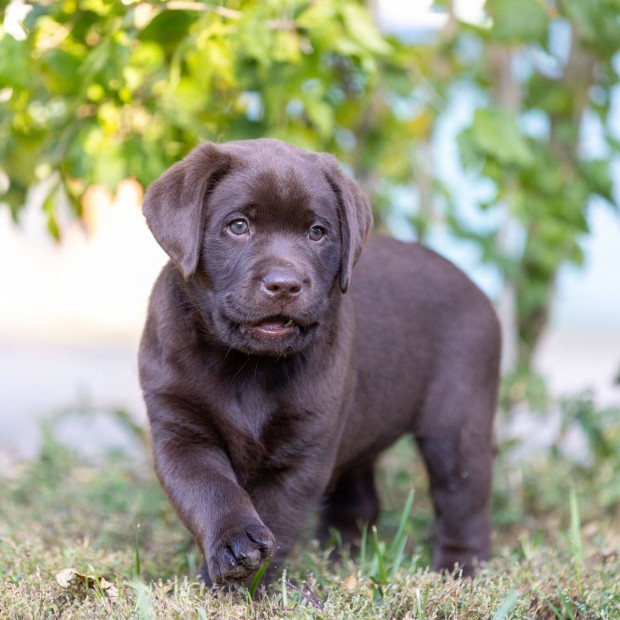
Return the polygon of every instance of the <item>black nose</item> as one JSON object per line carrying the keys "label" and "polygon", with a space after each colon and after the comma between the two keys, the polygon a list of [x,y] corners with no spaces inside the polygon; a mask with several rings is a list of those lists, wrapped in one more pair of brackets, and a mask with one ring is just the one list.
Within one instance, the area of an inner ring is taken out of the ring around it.
{"label": "black nose", "polygon": [[263,279],[261,289],[272,298],[279,301],[290,301],[301,293],[303,289],[302,281],[294,272],[286,270],[275,270],[266,275]]}

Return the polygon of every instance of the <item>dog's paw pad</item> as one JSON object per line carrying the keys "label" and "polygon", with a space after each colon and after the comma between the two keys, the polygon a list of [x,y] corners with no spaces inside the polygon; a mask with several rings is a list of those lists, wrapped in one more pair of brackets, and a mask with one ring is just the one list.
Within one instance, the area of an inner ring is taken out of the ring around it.
{"label": "dog's paw pad", "polygon": [[275,540],[272,534],[264,525],[252,524],[245,527],[241,527],[229,532],[218,541],[209,561],[210,573],[215,583],[224,584],[241,581],[252,575],[261,565],[264,561],[270,557],[275,545]]}

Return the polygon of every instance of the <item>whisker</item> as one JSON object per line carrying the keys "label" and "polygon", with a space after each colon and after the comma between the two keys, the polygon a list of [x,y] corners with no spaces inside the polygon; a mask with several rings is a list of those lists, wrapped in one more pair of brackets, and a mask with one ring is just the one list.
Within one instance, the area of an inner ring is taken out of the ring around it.
{"label": "whisker", "polygon": [[243,369],[249,363],[250,357],[248,356],[246,356],[246,358],[244,362],[239,368],[233,377],[232,376],[231,383],[232,383]]}

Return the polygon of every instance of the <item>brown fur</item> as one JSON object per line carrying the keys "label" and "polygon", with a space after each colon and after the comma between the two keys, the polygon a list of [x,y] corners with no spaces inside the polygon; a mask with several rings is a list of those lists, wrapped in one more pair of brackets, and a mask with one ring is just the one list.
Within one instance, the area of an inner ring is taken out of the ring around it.
{"label": "brown fur", "polygon": [[[344,176],[332,156],[306,152],[273,139],[201,145],[149,187],[143,209],[152,232],[171,259],[154,286],[140,349],[140,377],[150,421],[156,470],[164,490],[204,554],[209,578],[218,585],[248,580],[268,555],[274,554],[273,570],[279,567],[313,510],[321,509],[318,537],[325,543],[330,527],[338,527],[345,542],[355,543],[361,522],[374,523],[379,510],[373,466],[379,453],[404,434],[413,433],[428,469],[435,516],[434,568],[452,570],[457,563],[467,575],[490,554],[488,505],[491,479],[492,429],[498,377],[499,329],[491,304],[463,273],[429,249],[384,238],[371,238],[358,260],[371,220],[369,205],[353,181]],[[246,222],[249,230],[237,235],[229,225],[237,219]]]}

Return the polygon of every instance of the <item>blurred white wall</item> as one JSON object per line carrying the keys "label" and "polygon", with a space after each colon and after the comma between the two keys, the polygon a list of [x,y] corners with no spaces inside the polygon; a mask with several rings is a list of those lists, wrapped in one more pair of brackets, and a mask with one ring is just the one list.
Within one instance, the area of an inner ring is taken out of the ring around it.
{"label": "blurred white wall", "polygon": [[134,338],[143,321],[145,305],[153,280],[167,258],[149,233],[140,209],[142,190],[136,182],[126,181],[121,184],[114,198],[102,187],[91,188],[86,198],[85,223],[78,222],[61,213],[62,243],[55,242],[47,232],[44,215],[35,198],[21,215],[19,228],[12,223],[7,209],[0,208],[0,290],[11,292],[0,297],[0,338],[45,342],[76,343],[95,340],[104,343],[125,343]]}
{"label": "blurred white wall", "polygon": [[[86,202],[85,225],[64,217],[63,243],[55,243],[46,231],[45,220],[35,195],[23,214],[19,228],[12,222],[6,207],[0,209],[0,467],[4,459],[35,454],[39,441],[39,419],[76,406],[84,406],[96,410],[126,408],[140,421],[146,421],[138,384],[136,354],[151,286],[167,258],[149,233],[140,209],[142,190],[135,182],[122,183],[115,198],[101,188],[93,188]],[[95,451],[98,443],[107,445],[115,443],[119,431],[103,416],[94,416],[83,422],[72,442]]]}

